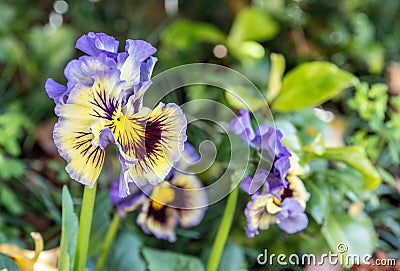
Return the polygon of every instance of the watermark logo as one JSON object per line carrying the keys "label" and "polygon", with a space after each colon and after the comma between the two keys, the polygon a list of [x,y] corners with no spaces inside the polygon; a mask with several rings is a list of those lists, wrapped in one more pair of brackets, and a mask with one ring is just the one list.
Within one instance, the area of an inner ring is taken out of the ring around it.
{"label": "watermark logo", "polygon": [[325,264],[346,266],[359,265],[391,266],[396,266],[396,259],[377,259],[372,262],[372,255],[370,254],[359,255],[359,254],[348,253],[349,247],[344,243],[339,243],[336,247],[338,254],[331,251],[319,255],[306,253],[301,255],[295,254],[282,254],[269,253],[266,248],[263,253],[260,253],[257,257],[257,261],[259,265],[272,265],[276,264],[284,266],[287,265],[314,266],[321,266]]}

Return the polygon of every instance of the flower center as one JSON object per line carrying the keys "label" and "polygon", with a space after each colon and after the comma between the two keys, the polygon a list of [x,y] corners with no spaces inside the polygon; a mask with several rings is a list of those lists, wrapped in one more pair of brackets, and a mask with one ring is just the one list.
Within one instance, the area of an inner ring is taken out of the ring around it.
{"label": "flower center", "polygon": [[175,197],[175,193],[174,191],[168,183],[164,182],[155,187],[151,195],[152,201],[152,205],[153,209],[158,210],[159,210],[167,203],[173,201]]}
{"label": "flower center", "polygon": [[281,196],[281,200],[280,200],[276,197],[273,198],[273,202],[278,206],[280,206],[282,202],[284,199],[289,197],[293,197],[294,191],[292,189],[288,188],[283,188],[280,193]]}

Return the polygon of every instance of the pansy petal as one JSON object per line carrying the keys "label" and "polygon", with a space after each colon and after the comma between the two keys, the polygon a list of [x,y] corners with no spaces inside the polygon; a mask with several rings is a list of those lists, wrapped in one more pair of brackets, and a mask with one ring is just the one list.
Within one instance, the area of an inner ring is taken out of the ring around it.
{"label": "pansy petal", "polygon": [[254,139],[255,135],[251,122],[250,117],[249,111],[246,109],[242,109],[240,110],[240,114],[239,116],[235,118],[229,123],[228,128],[236,134],[244,139],[246,143],[249,143]]}
{"label": "pansy petal", "polygon": [[118,101],[116,96],[120,91],[122,84],[119,80],[119,71],[115,70],[113,71],[99,72],[93,75],[93,85],[81,84],[76,85],[71,91],[67,103],[58,107],[58,111],[60,118],[54,129],[54,141],[61,155],[68,163],[66,169],[72,178],[91,187],[99,176],[104,159],[104,151],[99,145],[99,141],[100,133],[103,128],[113,128],[113,117],[118,111]]}
{"label": "pansy petal", "polygon": [[306,214],[305,213],[301,213],[295,216],[290,216],[286,219],[279,222],[278,225],[281,229],[290,234],[292,234],[302,230],[306,228],[308,224],[308,219]]}
{"label": "pansy petal", "polygon": [[259,225],[259,229],[263,230],[267,230],[271,224],[277,223],[276,222],[276,217],[273,215],[269,213],[263,213],[262,217],[260,218]]}
{"label": "pansy petal", "polygon": [[[194,175],[176,173],[170,182],[172,186],[176,187],[175,192],[175,197],[173,205],[179,207],[178,211],[180,216],[180,222],[181,226],[186,227],[191,227],[199,224],[204,216],[208,202],[207,195],[200,180]],[[198,208],[201,206],[202,208]]]}
{"label": "pansy petal", "polygon": [[149,81],[151,77],[154,67],[158,60],[158,58],[151,56],[148,58],[141,64],[140,69],[140,81],[142,82]]}
{"label": "pansy petal", "polygon": [[[128,183],[128,187],[130,195],[126,197],[122,198],[119,195],[120,187],[121,183],[119,179],[114,181],[110,190],[110,199],[111,203],[117,207],[118,213],[121,217],[125,217],[127,213],[135,210],[139,208],[143,204],[147,201],[150,199],[145,194],[150,193],[153,187],[149,185],[140,189],[133,183]],[[146,193],[141,190],[144,189]]]}
{"label": "pansy petal", "polygon": [[91,56],[96,56],[101,53],[105,53],[108,57],[116,57],[117,53],[118,47],[119,42],[112,37],[107,35],[103,33],[97,33],[89,32],[88,34],[80,37],[77,41],[75,47],[85,53]]}
{"label": "pansy petal", "polygon": [[288,189],[285,189],[291,191],[291,197],[292,197],[298,201],[302,206],[306,206],[305,205],[308,200],[310,196],[310,195],[306,189],[301,179],[294,175],[289,175],[285,178],[288,180]]}
{"label": "pansy petal", "polygon": [[253,236],[257,234],[258,234],[258,230],[260,223],[261,220],[266,212],[267,212],[266,207],[267,202],[272,199],[272,195],[271,195],[267,193],[262,193],[264,194],[254,194],[245,209],[245,214],[247,221],[247,228],[246,232],[249,238],[255,237]]}
{"label": "pansy petal", "polygon": [[251,195],[252,194],[256,193],[265,183],[266,185],[266,180],[268,176],[268,172],[266,170],[262,169],[258,169],[255,173],[253,178],[247,177],[244,178],[242,183],[242,187],[245,192]]}
{"label": "pansy petal", "polygon": [[67,90],[67,87],[61,84],[60,84],[53,79],[51,78],[50,78],[46,80],[45,87],[47,93],[49,97],[53,99],[56,104],[60,102],[61,102],[62,97],[66,94]]}
{"label": "pansy petal", "polygon": [[178,215],[177,210],[169,207],[163,206],[160,208],[153,206],[152,201],[148,201],[144,203],[141,211],[137,218],[137,222],[147,234],[152,234],[160,239],[165,239],[173,243],[176,240],[175,229],[178,222]]}
{"label": "pansy petal", "polygon": [[98,56],[82,56],[77,60],[73,60],[68,63],[65,69],[64,74],[68,81],[67,85],[68,89],[72,89],[77,83],[85,82],[89,84],[92,83],[92,74],[98,72],[111,70],[111,69],[115,68],[116,64],[114,60],[107,57],[103,53]]}
{"label": "pansy petal", "polygon": [[[172,174],[175,170],[176,172],[192,174],[189,169],[189,167],[195,164],[199,161],[200,157],[199,156],[192,145],[187,142],[185,142],[184,147],[184,149],[179,159],[174,166],[170,173]],[[172,177],[172,175],[171,176],[168,177]],[[169,179],[171,178],[166,178]]]}
{"label": "pansy petal", "polygon": [[122,151],[129,157],[134,157],[138,160],[136,164],[127,163],[126,165],[129,169],[130,176],[135,181],[137,185],[141,186],[148,183],[153,184],[157,184],[163,181],[169,172],[174,163],[178,160],[183,149],[186,138],[186,119],[180,108],[174,104],[169,104],[165,105],[161,103],[151,112],[146,108],[142,108],[140,112],[132,116],[126,116],[124,123],[124,128],[121,132],[116,134],[117,141],[121,146]]}
{"label": "pansy petal", "polygon": [[[87,126],[81,124],[78,117],[74,119],[71,113],[67,119],[60,118],[54,129],[54,141],[61,155],[67,162],[66,170],[69,174],[71,178],[92,188],[101,171],[104,160],[105,151],[98,146],[93,146],[92,141],[94,137],[92,133],[89,131]],[[76,111],[77,115],[84,110]]]}
{"label": "pansy petal", "polygon": [[[126,81],[125,89],[133,89],[135,84],[139,83],[141,81],[141,77],[146,77],[148,72],[152,71],[152,63],[149,63],[149,67],[143,67],[143,76],[141,76],[141,66],[145,60],[154,54],[156,50],[151,44],[142,40],[127,40],[126,45],[126,50],[127,54],[120,54],[118,57],[118,67],[121,71],[121,79]],[[150,60],[150,61],[155,63],[154,59]]]}

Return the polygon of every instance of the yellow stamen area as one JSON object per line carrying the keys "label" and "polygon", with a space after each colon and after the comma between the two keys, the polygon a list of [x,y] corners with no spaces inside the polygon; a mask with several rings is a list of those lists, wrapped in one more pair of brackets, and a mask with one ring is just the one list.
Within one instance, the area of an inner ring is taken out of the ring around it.
{"label": "yellow stamen area", "polygon": [[115,126],[115,130],[114,135],[117,139],[118,137],[120,138],[123,133],[125,125],[126,116],[121,112],[118,114],[113,115],[113,123]]}
{"label": "yellow stamen area", "polygon": [[273,201],[277,206],[280,206],[281,205],[281,201],[277,198],[275,197],[274,196]]}
{"label": "yellow stamen area", "polygon": [[174,200],[175,194],[174,190],[172,188],[168,183],[164,182],[155,187],[151,195],[152,201],[152,208],[156,210],[160,210],[165,204]]}

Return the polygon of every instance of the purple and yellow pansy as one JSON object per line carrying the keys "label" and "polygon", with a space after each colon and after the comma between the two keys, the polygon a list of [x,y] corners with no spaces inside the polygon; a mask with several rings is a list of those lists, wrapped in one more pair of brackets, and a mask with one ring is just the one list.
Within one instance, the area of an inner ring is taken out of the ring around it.
{"label": "purple and yellow pansy", "polygon": [[254,131],[251,124],[250,114],[246,109],[242,109],[239,116],[234,119],[230,122],[229,127],[235,134],[243,138],[247,144],[255,149],[260,153],[260,157],[271,162],[271,170],[259,167],[256,171],[253,177],[245,177],[242,182],[242,187],[245,192],[251,195],[251,199],[248,203],[245,209],[245,214],[247,222],[246,234],[251,238],[258,234],[259,229],[264,230],[268,229],[271,224],[277,224],[281,229],[290,234],[302,230],[308,226],[308,219],[305,213],[306,202],[308,201],[309,195],[302,181],[298,176],[304,173],[301,169],[297,156],[289,151],[281,142],[283,135],[281,131],[275,129],[267,124],[262,124]]}
{"label": "purple and yellow pansy", "polygon": [[52,79],[48,79],[46,83],[46,90],[48,94],[56,103],[55,112],[59,119],[54,128],[54,140],[60,154],[67,162],[66,170],[73,179],[92,188],[101,172],[107,145],[111,143],[116,144],[119,150],[122,169],[120,176],[120,196],[125,196],[129,194],[129,183],[134,182],[139,186],[161,183],[170,171],[172,166],[180,158],[186,139],[186,118],[177,104],[160,104],[152,110],[142,106],[142,98],[151,83],[150,77],[157,59],[152,56],[157,50],[150,44],[141,40],[126,40],[125,52],[118,52],[118,42],[114,38],[102,33],[88,33],[77,40],[76,47],[87,54],[68,63],[65,70],[66,86],[58,83]]}

